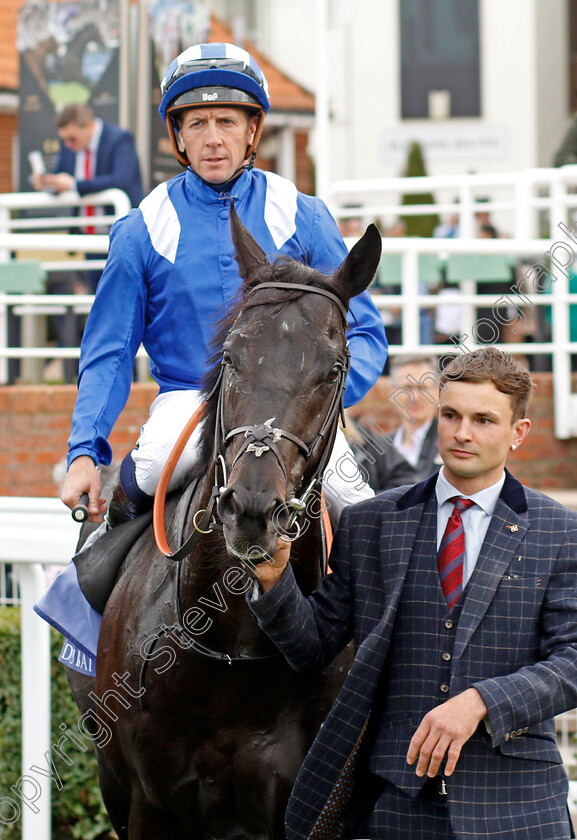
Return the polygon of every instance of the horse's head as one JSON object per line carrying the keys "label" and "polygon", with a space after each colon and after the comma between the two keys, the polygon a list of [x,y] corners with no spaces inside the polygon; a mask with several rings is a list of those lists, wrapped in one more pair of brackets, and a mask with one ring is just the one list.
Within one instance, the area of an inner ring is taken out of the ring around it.
{"label": "horse's head", "polygon": [[348,363],[345,316],[350,298],[365,290],[374,277],[382,250],[378,229],[372,224],[331,278],[295,261],[281,258],[272,265],[231,207],[231,226],[245,299],[223,345],[223,365],[216,433],[227,474],[217,507],[230,555],[256,560],[273,553],[279,528],[287,527],[291,510],[287,503],[304,490],[323,468],[335,435]]}

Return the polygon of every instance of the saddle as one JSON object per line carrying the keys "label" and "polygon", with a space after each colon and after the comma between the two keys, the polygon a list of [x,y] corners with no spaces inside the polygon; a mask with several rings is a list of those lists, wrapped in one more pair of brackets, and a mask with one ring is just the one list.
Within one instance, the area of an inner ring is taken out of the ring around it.
{"label": "saddle", "polygon": [[[79,550],[73,558],[77,571],[78,581],[84,596],[88,602],[99,614],[103,614],[109,597],[113,590],[121,568],[132,548],[151,524],[153,515],[151,510],[102,534],[98,539],[86,548],[82,547],[91,529],[83,527],[78,544]],[[199,483],[195,480],[183,490],[174,491],[166,500],[165,519],[170,522],[169,531],[175,541],[181,540],[193,493]]]}

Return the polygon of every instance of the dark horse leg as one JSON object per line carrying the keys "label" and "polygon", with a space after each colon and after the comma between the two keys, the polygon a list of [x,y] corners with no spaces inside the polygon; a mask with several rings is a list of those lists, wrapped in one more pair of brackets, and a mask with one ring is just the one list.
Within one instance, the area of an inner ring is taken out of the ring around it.
{"label": "dark horse leg", "polygon": [[[101,749],[93,742],[98,768],[100,787],[104,803],[114,829],[118,836],[119,840],[129,840],[128,826],[130,807],[130,797],[121,786],[103,754]],[[95,691],[95,682],[93,678],[70,669],[66,668],[66,674],[69,685],[79,710],[83,714],[89,711],[95,711],[94,705],[88,694]]]}

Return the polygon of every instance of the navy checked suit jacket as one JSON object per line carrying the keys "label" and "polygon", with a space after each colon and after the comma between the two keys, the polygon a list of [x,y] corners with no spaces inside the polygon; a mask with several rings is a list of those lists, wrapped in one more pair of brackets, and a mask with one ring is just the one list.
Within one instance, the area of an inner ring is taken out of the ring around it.
{"label": "navy checked suit jacket", "polygon": [[[577,515],[544,495],[524,487],[508,473],[475,568],[466,589],[453,652],[449,697],[475,685],[486,702],[490,734],[476,735],[465,745],[449,786],[448,804],[453,830],[458,838],[488,838],[513,835],[518,840],[558,840],[567,836],[567,782],[555,737],[554,716],[577,705]],[[287,810],[286,823],[288,840],[303,840],[311,835],[367,722],[386,657],[403,583],[425,504],[434,492],[436,475],[413,487],[395,488],[343,511],[331,554],[331,573],[310,598],[302,597],[289,567],[275,587],[250,604],[259,622],[295,669],[305,670],[323,667],[353,638],[356,652],[352,668],[298,775]],[[436,557],[436,535],[431,527],[431,556]]]}
{"label": "navy checked suit jacket", "polygon": [[[96,157],[96,171],[93,178],[77,181],[77,188],[80,196],[113,188],[121,189],[127,194],[133,207],[138,205],[143,197],[143,190],[139,162],[132,135],[114,124],[103,122],[103,126]],[[62,143],[54,169],[54,173],[65,172],[74,176],[75,168],[76,154]]]}

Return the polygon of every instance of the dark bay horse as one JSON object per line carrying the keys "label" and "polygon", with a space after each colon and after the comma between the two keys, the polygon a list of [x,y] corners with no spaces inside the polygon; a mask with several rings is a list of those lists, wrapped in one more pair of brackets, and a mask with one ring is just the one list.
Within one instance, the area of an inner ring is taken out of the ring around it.
{"label": "dark bay horse", "polygon": [[211,381],[206,385],[207,401],[197,468],[167,528],[172,542],[197,531],[197,543],[177,562],[159,553],[149,529],[128,555],[104,614],[97,659],[97,676],[91,702],[100,722],[96,740],[103,797],[120,840],[282,840],[284,810],[296,773],[344,678],[351,661],[347,650],[325,671],[305,674],[294,673],[257,625],[245,598],[254,585],[254,566],[273,554],[279,532],[294,540],[291,560],[300,588],[310,594],[323,575],[318,483],[335,435],[348,363],[345,316],[349,300],[367,287],[375,274],[381,251],[380,233],[372,225],[331,278],[288,258],[271,263],[243,226],[233,208],[230,217],[244,295],[229,323]]}

